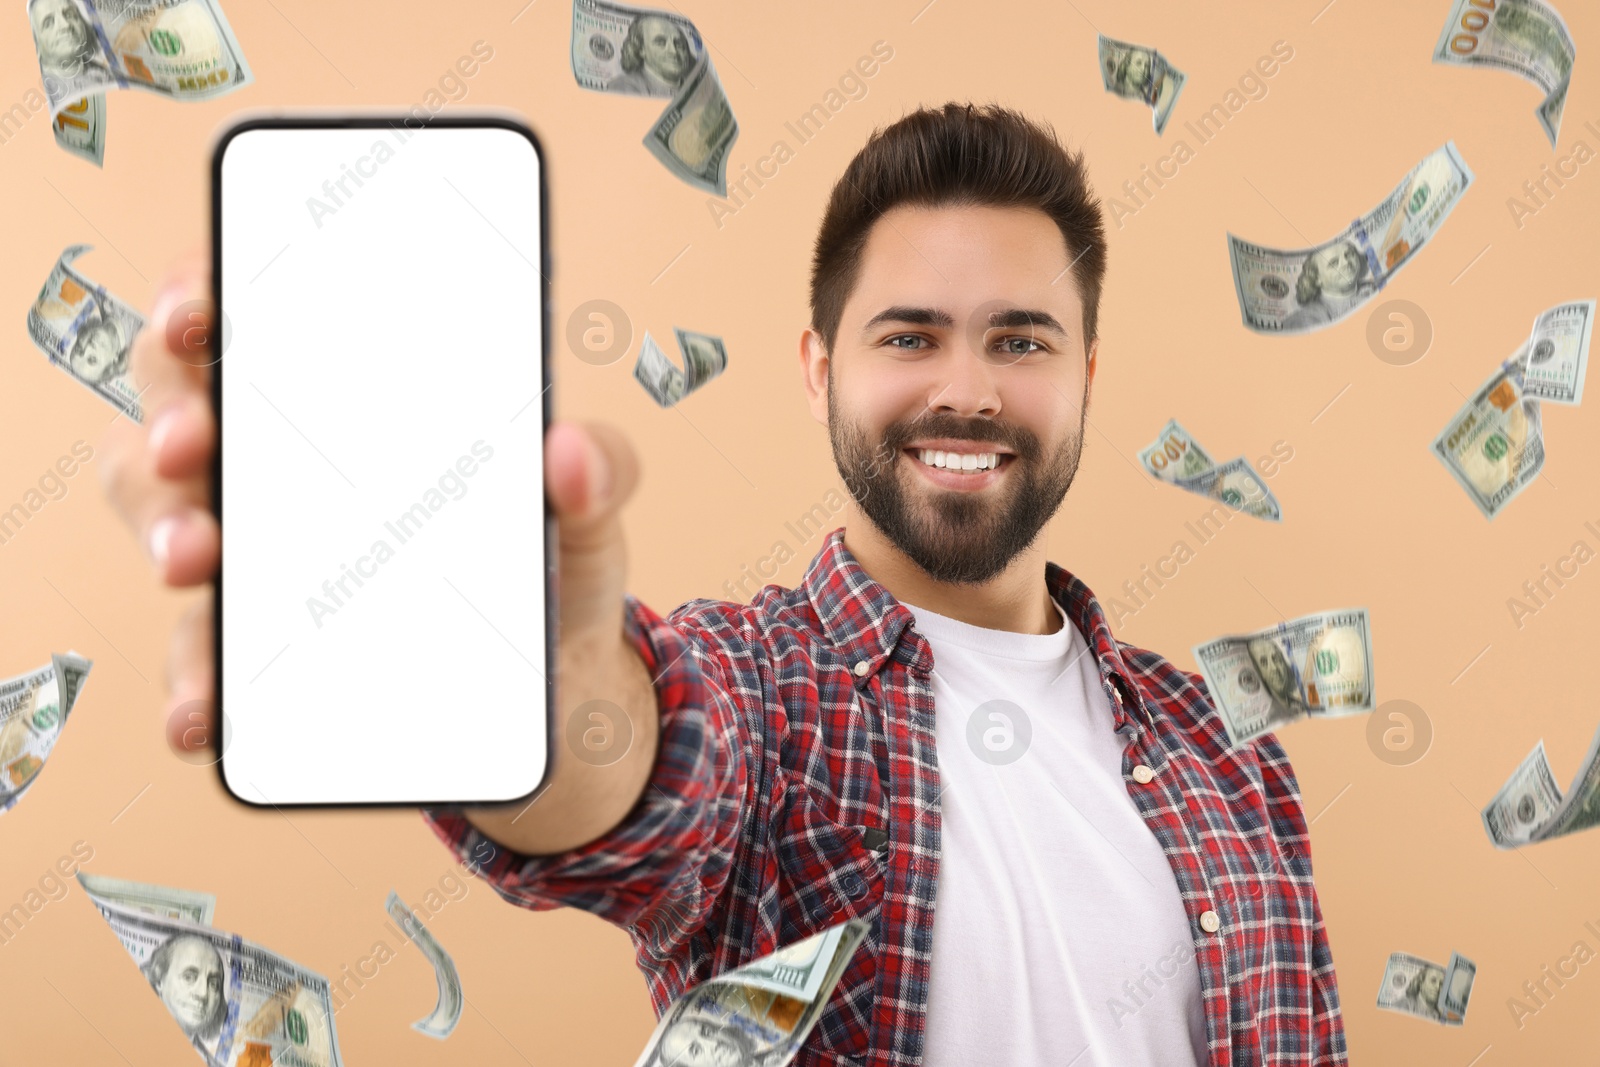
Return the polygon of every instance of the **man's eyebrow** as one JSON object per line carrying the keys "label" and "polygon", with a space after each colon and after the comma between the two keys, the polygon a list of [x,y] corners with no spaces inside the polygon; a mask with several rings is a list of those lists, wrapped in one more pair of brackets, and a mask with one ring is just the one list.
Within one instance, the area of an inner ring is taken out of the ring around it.
{"label": "man's eyebrow", "polygon": [[[882,323],[897,323],[950,329],[955,325],[954,317],[942,309],[901,305],[896,305],[882,310],[863,325],[863,333]],[[1065,337],[1067,333],[1054,316],[1044,310],[1015,308],[991,312],[988,317],[988,328],[1032,328],[1051,331]]]}
{"label": "man's eyebrow", "polygon": [[989,316],[988,325],[992,328],[1020,328],[1027,327],[1048,330],[1066,337],[1067,333],[1055,317],[1043,310],[1018,308],[992,312]]}

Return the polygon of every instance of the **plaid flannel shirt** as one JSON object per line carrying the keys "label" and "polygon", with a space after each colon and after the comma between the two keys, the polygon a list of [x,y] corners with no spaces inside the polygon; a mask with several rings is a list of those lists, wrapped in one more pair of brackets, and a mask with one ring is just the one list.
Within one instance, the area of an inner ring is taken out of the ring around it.
{"label": "plaid flannel shirt", "polygon": [[[687,988],[853,916],[872,925],[795,1062],[801,1066],[914,1067],[922,1062],[941,824],[929,642],[914,628],[912,614],[866,573],[833,530],[795,589],[766,586],[749,606],[697,598],[663,619],[630,595],[625,630],[654,677],[662,724],[657,761],[644,795],[618,826],[589,844],[552,856],[529,856],[492,845],[456,811],[424,809],[434,832],[508,901],[532,910],[579,907],[629,931],[658,1018]],[[1122,771],[1128,792],[1171,864],[1190,923],[1211,1065],[1334,1067],[1348,1062],[1334,968],[1312,875],[1307,826],[1293,770],[1273,734],[1232,747],[1199,674],[1177,669],[1160,655],[1116,640],[1093,593],[1068,571],[1050,562],[1046,584],[1095,654],[1125,752]],[[1142,785],[1130,773],[1141,763],[1155,773]],[[1201,925],[1207,911],[1221,920],[1215,933]]]}

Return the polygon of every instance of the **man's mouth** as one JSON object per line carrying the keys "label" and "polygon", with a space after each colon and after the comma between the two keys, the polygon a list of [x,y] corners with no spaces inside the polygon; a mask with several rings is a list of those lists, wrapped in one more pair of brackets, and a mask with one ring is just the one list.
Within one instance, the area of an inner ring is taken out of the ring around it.
{"label": "man's mouth", "polygon": [[953,447],[939,448],[913,446],[902,450],[922,478],[941,488],[960,491],[980,491],[1001,480],[1016,458],[1015,454],[1005,451],[985,450],[982,443],[972,441],[966,448],[955,442],[937,442]]}
{"label": "man's mouth", "polygon": [[994,470],[1013,457],[1008,453],[988,452],[965,452],[911,448],[904,450],[921,463],[931,468],[964,473]]}

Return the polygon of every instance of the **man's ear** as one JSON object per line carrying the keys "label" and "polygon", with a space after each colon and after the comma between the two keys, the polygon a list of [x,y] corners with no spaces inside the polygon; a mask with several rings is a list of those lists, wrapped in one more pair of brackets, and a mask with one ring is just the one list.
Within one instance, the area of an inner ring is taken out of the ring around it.
{"label": "man's ear", "polygon": [[803,384],[806,392],[808,405],[815,420],[826,426],[828,419],[828,395],[830,358],[820,334],[812,327],[807,327],[800,336],[799,351]]}
{"label": "man's ear", "polygon": [[1090,345],[1088,350],[1086,370],[1085,403],[1086,407],[1097,368],[1097,357],[1099,341],[1098,336]]}

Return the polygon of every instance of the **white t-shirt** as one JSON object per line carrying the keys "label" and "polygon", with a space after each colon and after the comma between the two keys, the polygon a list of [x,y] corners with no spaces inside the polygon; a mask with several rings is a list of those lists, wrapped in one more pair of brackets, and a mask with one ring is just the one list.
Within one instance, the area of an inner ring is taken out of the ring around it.
{"label": "white t-shirt", "polygon": [[1052,635],[1023,634],[980,628],[906,604],[932,648],[937,751],[941,778],[941,838],[924,1061],[925,1067],[968,1067],[975,1063],[1093,1067],[1203,1067],[1208,1061],[1199,979],[1190,927],[1174,874],[1155,836],[1145,824],[1122,776],[1123,748],[1095,658],[1069,619]]}

